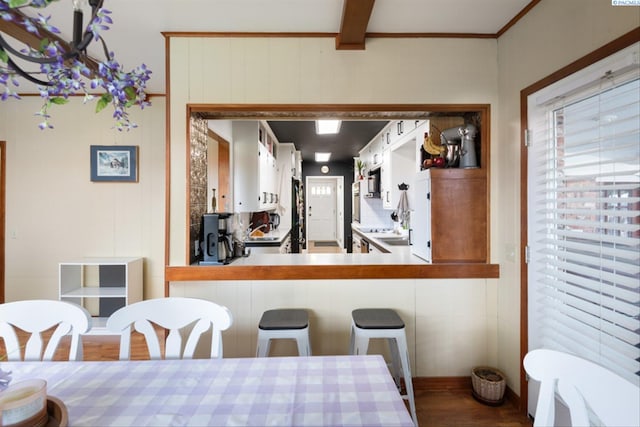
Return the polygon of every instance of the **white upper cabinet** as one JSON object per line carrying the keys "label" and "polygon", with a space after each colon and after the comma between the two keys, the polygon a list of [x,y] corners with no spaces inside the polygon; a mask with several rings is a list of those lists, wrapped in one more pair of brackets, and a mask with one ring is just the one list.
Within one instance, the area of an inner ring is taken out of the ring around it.
{"label": "white upper cabinet", "polygon": [[275,157],[277,142],[266,122],[250,121],[234,121],[232,125],[234,202],[234,212],[250,212],[276,209],[279,196],[277,186],[277,166]]}
{"label": "white upper cabinet", "polygon": [[398,205],[400,194],[399,185],[404,183],[409,185],[409,194],[413,193],[412,188],[415,173],[420,169],[416,167],[420,147],[424,136],[424,132],[428,131],[429,123],[427,119],[407,119],[392,121],[360,151],[360,158],[367,161],[367,169],[380,167],[381,171],[380,184],[380,195],[384,209],[395,209]]}

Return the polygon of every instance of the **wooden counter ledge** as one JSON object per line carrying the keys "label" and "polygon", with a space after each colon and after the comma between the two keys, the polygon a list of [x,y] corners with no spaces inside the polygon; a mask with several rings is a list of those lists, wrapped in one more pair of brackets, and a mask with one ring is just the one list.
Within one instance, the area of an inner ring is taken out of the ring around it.
{"label": "wooden counter ledge", "polygon": [[209,266],[165,266],[165,282],[182,281],[237,280],[293,280],[316,279],[406,279],[414,278],[427,279],[499,278],[499,264],[464,263],[443,264],[357,265],[245,265]]}

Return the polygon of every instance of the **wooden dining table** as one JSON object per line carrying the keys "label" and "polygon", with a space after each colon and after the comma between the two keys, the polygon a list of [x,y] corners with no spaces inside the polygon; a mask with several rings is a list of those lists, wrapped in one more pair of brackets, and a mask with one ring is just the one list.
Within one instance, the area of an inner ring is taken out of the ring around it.
{"label": "wooden dining table", "polygon": [[399,426],[414,426],[411,418],[383,358],[378,355],[326,356],[138,361],[72,362],[0,362],[2,370],[11,372],[12,384],[22,380],[38,378],[47,380],[47,394],[61,400],[66,406],[70,426]]}

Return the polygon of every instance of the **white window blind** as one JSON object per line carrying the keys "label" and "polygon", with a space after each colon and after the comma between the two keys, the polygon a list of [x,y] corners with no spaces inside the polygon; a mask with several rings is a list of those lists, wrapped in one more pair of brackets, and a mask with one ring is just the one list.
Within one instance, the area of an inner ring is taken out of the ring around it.
{"label": "white window blind", "polygon": [[640,68],[638,64],[639,43],[624,50],[529,97],[530,146],[528,152],[529,279],[529,347],[554,349],[569,352],[601,364],[636,384],[640,384]]}

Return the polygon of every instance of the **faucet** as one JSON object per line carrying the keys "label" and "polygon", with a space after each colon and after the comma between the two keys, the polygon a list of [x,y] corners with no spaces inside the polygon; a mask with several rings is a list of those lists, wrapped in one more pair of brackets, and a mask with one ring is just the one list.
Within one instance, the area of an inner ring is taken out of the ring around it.
{"label": "faucet", "polygon": [[250,222],[249,226],[246,231],[247,238],[249,238],[252,232],[268,226],[266,223],[259,226],[254,229],[253,229],[250,227],[254,224]]}
{"label": "faucet", "polygon": [[263,224],[252,230],[253,231],[260,230],[261,228],[266,227],[269,225],[267,224]]}

